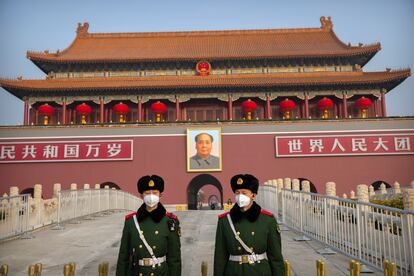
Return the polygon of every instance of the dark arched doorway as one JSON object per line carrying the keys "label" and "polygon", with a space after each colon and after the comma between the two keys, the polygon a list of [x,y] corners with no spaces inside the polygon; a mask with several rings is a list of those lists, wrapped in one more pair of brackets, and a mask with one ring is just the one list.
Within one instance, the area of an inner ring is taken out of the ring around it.
{"label": "dark arched doorway", "polygon": [[23,190],[20,192],[21,195],[26,194],[30,194],[33,199],[34,197],[34,188],[27,188]]}
{"label": "dark arched doorway", "polygon": [[298,178],[298,179],[300,182],[300,190],[302,190],[302,181],[306,180],[309,181],[310,185],[310,192],[313,193],[317,193],[317,190],[315,186],[309,179],[303,178]]}
{"label": "dark arched doorway", "polygon": [[117,190],[121,190],[121,188],[116,184],[112,182],[103,182],[105,183],[101,183],[100,186],[101,189],[105,188],[105,186],[109,186],[109,189],[115,188]]}
{"label": "dark arched doorway", "polygon": [[384,181],[379,180],[374,182],[370,185],[373,186],[375,191],[380,189],[381,184],[385,184],[386,188],[387,189],[391,188],[391,185],[388,183]]}
{"label": "dark arched doorway", "polygon": [[218,190],[220,195],[219,199],[222,207],[223,205],[223,190],[221,184],[214,176],[207,174],[202,174],[193,178],[190,182],[187,189],[188,210],[197,210],[197,194],[200,189],[204,186],[207,185],[211,185],[215,186]]}

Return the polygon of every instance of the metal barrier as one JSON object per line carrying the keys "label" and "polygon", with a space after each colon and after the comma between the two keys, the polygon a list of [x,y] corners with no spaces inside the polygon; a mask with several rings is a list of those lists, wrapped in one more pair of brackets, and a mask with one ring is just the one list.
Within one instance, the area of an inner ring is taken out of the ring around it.
{"label": "metal barrier", "polygon": [[9,238],[14,236],[23,234],[29,230],[29,215],[30,211],[29,200],[29,194],[22,195],[7,197],[0,197],[0,240]]}
{"label": "metal barrier", "polygon": [[276,214],[279,222],[337,250],[360,261],[381,269],[383,260],[388,259],[395,263],[401,275],[411,275],[414,263],[414,243],[413,239],[414,229],[414,213],[394,208],[351,200],[292,190],[278,190],[273,186],[260,186],[256,201],[264,208]]}
{"label": "metal barrier", "polygon": [[84,190],[66,190],[59,192],[56,199],[51,200],[53,208],[48,210],[48,216],[45,215],[45,208],[42,202],[37,202],[31,198],[29,194],[23,195],[0,198],[0,241],[6,239],[21,235],[24,237],[29,237],[28,232],[39,227],[56,223],[55,229],[62,229],[61,223],[66,222],[79,223],[79,219],[86,219],[103,212],[108,212],[112,210],[125,210],[134,211],[143,203],[141,199],[133,195],[120,190],[106,189],[86,189]]}

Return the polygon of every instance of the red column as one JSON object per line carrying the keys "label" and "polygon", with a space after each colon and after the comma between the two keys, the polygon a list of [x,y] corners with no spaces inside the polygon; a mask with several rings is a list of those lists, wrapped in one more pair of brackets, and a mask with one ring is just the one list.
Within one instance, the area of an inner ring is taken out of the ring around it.
{"label": "red column", "polygon": [[72,112],[72,116],[73,116],[72,120],[75,125],[77,123],[77,119],[76,121],[77,118],[76,119],[77,114],[76,110],[74,109]]}
{"label": "red column", "polygon": [[339,102],[336,102],[335,106],[336,108],[336,118],[340,118],[341,114],[341,107]]}
{"label": "red column", "polygon": [[232,112],[233,110],[232,106],[233,108],[232,101],[232,97],[233,96],[229,95],[228,100],[228,120],[232,120],[232,114],[233,116]]}
{"label": "red column", "polygon": [[383,92],[381,92],[381,105],[382,113],[382,117],[387,117],[386,105],[385,98],[385,93]]}
{"label": "red column", "polygon": [[100,123],[105,123],[105,118],[104,114],[105,116],[104,112],[105,114],[104,107],[104,101],[102,98],[100,101]]}
{"label": "red column", "polygon": [[308,94],[305,94],[305,118],[308,119],[309,117],[309,98]]}
{"label": "red column", "polygon": [[378,100],[376,97],[373,103],[374,112],[374,116],[377,117],[378,117]]}
{"label": "red column", "polygon": [[138,122],[142,122],[142,100],[140,97],[138,100]]}
{"label": "red column", "polygon": [[67,112],[66,99],[63,99],[62,112],[62,125],[65,125],[66,123],[66,114]]}
{"label": "red column", "polygon": [[68,116],[67,117],[69,120],[68,119],[67,124],[70,124],[72,119],[72,111],[70,108],[68,111]]}
{"label": "red column", "polygon": [[266,110],[267,112],[266,117],[267,119],[271,119],[271,111],[270,98],[268,94],[266,97]]}
{"label": "red column", "polygon": [[178,97],[176,99],[176,120],[179,121],[180,119],[180,103]]}
{"label": "red column", "polygon": [[26,98],[24,101],[24,125],[28,125],[29,123],[29,108],[28,101]]}
{"label": "red column", "polygon": [[343,111],[343,116],[344,118],[348,118],[348,114],[347,101],[346,94],[343,94],[343,99],[342,103]]}

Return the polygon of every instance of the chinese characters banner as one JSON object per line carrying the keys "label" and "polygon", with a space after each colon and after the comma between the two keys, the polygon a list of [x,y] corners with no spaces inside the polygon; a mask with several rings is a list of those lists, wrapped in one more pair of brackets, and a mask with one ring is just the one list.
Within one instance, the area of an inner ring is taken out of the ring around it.
{"label": "chinese characters banner", "polygon": [[132,151],[132,140],[84,140],[82,141],[58,141],[36,142],[0,142],[0,163],[43,162],[97,161],[129,160],[133,160]]}
{"label": "chinese characters banner", "polygon": [[403,133],[393,134],[388,133],[384,134],[337,135],[307,136],[280,136],[275,138],[276,148],[276,157],[299,157],[322,156],[343,156],[366,155],[391,155],[414,154],[414,133]]}

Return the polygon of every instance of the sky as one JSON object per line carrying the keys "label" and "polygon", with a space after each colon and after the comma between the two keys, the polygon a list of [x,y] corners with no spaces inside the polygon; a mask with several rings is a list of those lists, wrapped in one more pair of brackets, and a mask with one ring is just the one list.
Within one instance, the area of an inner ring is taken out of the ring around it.
{"label": "sky", "polygon": [[[323,0],[292,0],[288,1],[272,0],[218,0],[196,1],[179,0],[175,1],[155,0],[148,1],[140,0],[73,0],[69,1],[47,0],[0,0],[0,77],[7,78],[41,79],[45,78],[45,74],[26,58],[26,51],[41,51],[48,50],[53,52],[67,48],[75,38],[77,22],[90,22],[89,32],[152,32],[175,31],[215,30],[290,28],[320,27],[319,16],[331,16],[335,33],[345,43],[356,45],[360,42],[366,44],[380,42],[382,48],[364,68],[363,71],[383,71],[387,68],[395,69],[414,68],[414,0],[349,0],[345,1]],[[388,116],[414,116],[414,77],[410,77],[386,96]],[[0,87],[0,125],[18,125],[23,123],[23,102]]]}

